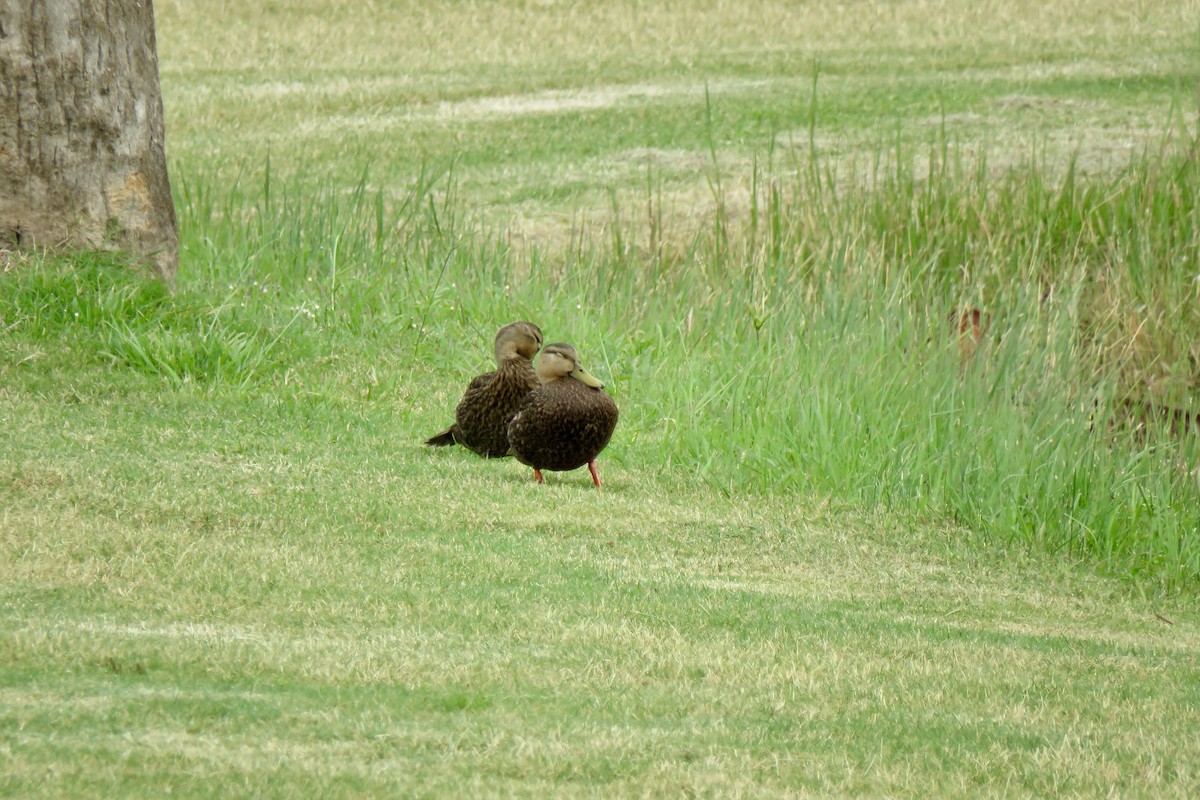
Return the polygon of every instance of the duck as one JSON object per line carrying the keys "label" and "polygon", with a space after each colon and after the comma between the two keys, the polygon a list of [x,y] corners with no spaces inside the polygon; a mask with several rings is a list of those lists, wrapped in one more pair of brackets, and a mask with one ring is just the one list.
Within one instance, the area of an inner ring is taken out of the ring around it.
{"label": "duck", "polygon": [[543,337],[540,327],[530,321],[519,321],[502,326],[495,336],[494,349],[497,369],[474,378],[467,387],[456,409],[454,425],[426,440],[426,445],[433,446],[461,445],[484,458],[508,457],[510,448],[507,436],[508,423],[526,396],[541,385],[531,361],[542,345]]}
{"label": "duck", "polygon": [[603,391],[604,384],[582,366],[577,351],[568,343],[547,344],[538,359],[536,373],[541,385],[525,397],[508,425],[509,452],[521,463],[533,468],[535,481],[545,483],[541,470],[568,471],[587,465],[596,489],[602,486],[595,459],[610,441],[618,420],[618,409],[613,399]]}

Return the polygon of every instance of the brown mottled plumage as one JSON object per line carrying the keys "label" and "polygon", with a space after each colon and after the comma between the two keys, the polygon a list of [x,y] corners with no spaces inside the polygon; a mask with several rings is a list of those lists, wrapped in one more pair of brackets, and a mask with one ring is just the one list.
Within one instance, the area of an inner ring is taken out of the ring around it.
{"label": "brown mottled plumage", "polygon": [[526,397],[508,426],[508,436],[512,454],[522,463],[534,468],[534,477],[540,483],[544,481],[540,470],[566,471],[587,465],[597,488],[602,485],[594,461],[610,440],[618,419],[618,410],[612,398],[602,390],[603,384],[580,365],[577,352],[569,344],[547,344],[538,360],[537,374],[542,385]]}
{"label": "brown mottled plumage", "polygon": [[460,444],[485,457],[501,457],[509,455],[507,424],[526,396],[540,385],[530,361],[541,346],[543,338],[538,326],[530,322],[515,322],[501,328],[496,335],[495,344],[496,370],[478,376],[471,381],[456,409],[456,422],[447,429],[427,440],[426,445],[439,446]]}

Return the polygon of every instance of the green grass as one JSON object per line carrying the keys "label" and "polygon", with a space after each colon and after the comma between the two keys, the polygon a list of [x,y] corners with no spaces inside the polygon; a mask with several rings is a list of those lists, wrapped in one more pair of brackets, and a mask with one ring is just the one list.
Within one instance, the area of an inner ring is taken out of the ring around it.
{"label": "green grass", "polygon": [[473,784],[482,795],[696,793],[967,791],[1187,794],[1194,742],[1196,617],[1188,602],[1138,599],[1098,579],[937,529],[788,497],[738,498],[662,485],[653,471],[608,465],[605,492],[566,478],[539,489],[516,464],[491,465],[396,442],[397,401],[308,395],[281,401],[280,391],[249,397],[184,389],[168,395],[63,403],[5,397],[23,427],[5,438],[44,442],[40,458],[8,465],[5,477],[4,717],[9,794],[255,794],[460,793]]}
{"label": "green grass", "polygon": [[[1198,437],[1130,414],[1127,400],[1196,411],[1200,170],[1194,143],[1195,3],[1012,5],[912,3],[798,7],[766,1],[747,4],[363,4],[156,3],[182,259],[174,290],[142,280],[111,257],[0,256],[0,796],[241,796],[1192,796],[1200,774]],[[602,492],[579,470],[533,485],[528,468],[419,444],[447,423],[467,379],[486,368],[495,328],[522,317],[576,347],[622,408],[616,436],[601,458]],[[985,313],[984,333],[965,356],[950,316],[975,306]]]}
{"label": "green grass", "polygon": [[[706,157],[713,136],[732,186],[744,181],[752,155],[777,138],[810,131],[813,73],[819,74],[816,132],[823,147],[869,155],[894,136],[922,144],[942,124],[969,141],[995,145],[995,156],[1023,156],[1034,144],[1049,143],[1058,157],[1079,150],[1089,169],[1124,162],[1140,141],[1177,123],[1169,108],[1182,98],[1193,108],[1196,77],[1195,1],[1142,3],[1135,8],[1111,2],[1016,3],[793,3],[765,0],[744,3],[510,2],[383,2],[332,11],[325,4],[161,3],[157,8],[170,153],[188,174],[199,164],[223,183],[248,164],[258,168],[270,157],[280,177],[351,185],[369,162],[373,181],[386,193],[403,194],[420,165],[456,162],[461,190],[475,200],[472,211],[526,235],[562,234],[574,211],[604,219],[610,189],[628,202],[644,184],[645,151],[665,148],[666,194],[686,211],[705,190],[691,155]],[[715,130],[703,125],[705,89],[715,98]],[[214,19],[221,19],[220,35],[207,33]]]}

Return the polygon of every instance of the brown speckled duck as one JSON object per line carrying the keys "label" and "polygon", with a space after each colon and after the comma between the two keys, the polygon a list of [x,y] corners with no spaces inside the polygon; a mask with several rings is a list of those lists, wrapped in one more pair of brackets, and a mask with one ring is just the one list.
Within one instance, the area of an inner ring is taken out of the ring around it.
{"label": "brown speckled duck", "polygon": [[596,488],[602,487],[595,460],[610,440],[618,419],[618,410],[612,398],[603,391],[603,383],[580,366],[577,351],[566,343],[547,344],[539,358],[536,373],[542,385],[524,399],[508,426],[508,437],[512,453],[518,461],[533,468],[535,480],[544,482],[541,470],[569,471],[587,464]]}
{"label": "brown speckled duck", "polygon": [[446,430],[426,440],[426,445],[443,446],[460,444],[485,458],[509,456],[508,423],[526,396],[540,385],[531,363],[544,339],[540,328],[531,322],[521,321],[506,325],[497,332],[494,345],[497,370],[477,376],[471,381],[456,409],[456,422]]}

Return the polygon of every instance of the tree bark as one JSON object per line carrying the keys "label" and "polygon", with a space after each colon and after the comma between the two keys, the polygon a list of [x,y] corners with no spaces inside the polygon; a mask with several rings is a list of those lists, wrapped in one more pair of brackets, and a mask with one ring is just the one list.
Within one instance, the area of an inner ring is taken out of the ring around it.
{"label": "tree bark", "polygon": [[178,231],[167,172],[152,0],[0,0],[0,246],[58,249],[122,250],[170,279],[178,262]]}

